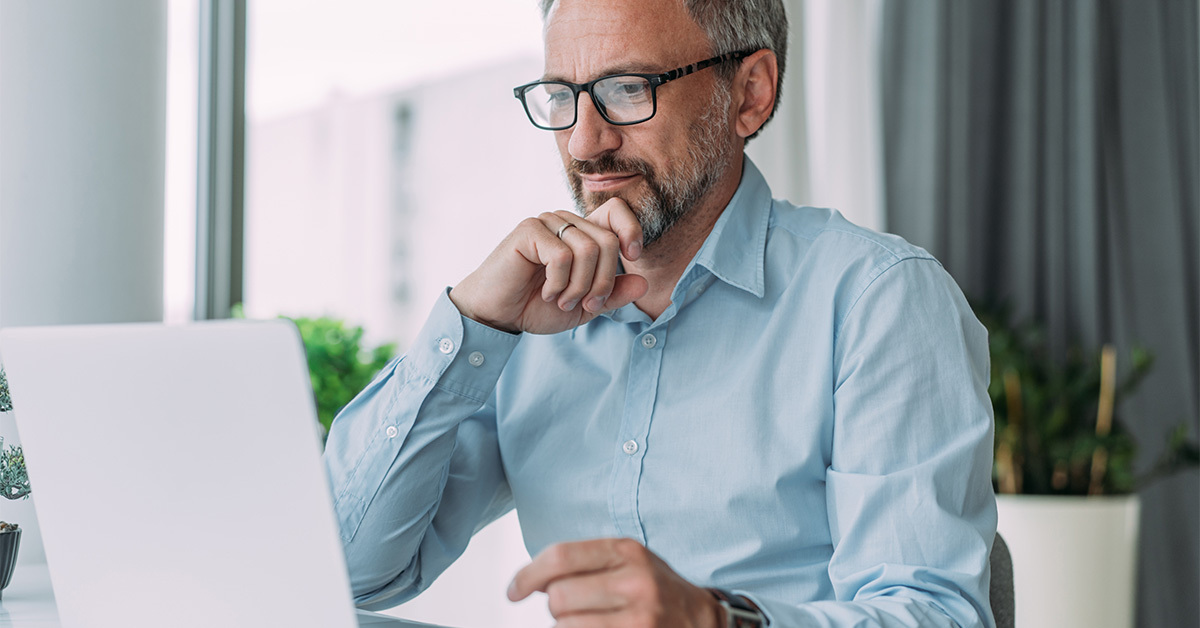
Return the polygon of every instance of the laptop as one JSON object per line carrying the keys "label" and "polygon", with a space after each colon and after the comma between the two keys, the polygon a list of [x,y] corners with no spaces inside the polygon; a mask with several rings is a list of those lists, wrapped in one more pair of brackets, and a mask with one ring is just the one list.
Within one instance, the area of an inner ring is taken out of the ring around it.
{"label": "laptop", "polygon": [[0,361],[7,371],[15,407],[14,414],[26,458],[62,628],[206,628],[431,626],[355,610],[320,451],[320,440],[305,356],[297,331],[289,321],[214,321],[183,326],[136,324],[0,329]]}

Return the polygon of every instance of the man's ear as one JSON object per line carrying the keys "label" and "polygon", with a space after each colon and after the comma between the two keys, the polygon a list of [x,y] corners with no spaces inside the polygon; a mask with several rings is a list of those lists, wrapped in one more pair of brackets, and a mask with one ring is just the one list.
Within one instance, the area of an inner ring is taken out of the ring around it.
{"label": "man's ear", "polygon": [[776,56],[772,51],[764,49],[756,52],[743,60],[734,81],[734,91],[736,111],[735,122],[735,130],[740,137],[748,137],[757,131],[769,118],[774,108],[777,90],[778,68]]}

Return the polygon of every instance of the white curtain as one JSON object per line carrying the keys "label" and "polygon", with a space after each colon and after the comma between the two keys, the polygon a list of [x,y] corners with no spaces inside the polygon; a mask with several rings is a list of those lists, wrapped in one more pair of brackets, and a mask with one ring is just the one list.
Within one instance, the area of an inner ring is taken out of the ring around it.
{"label": "white curtain", "polygon": [[854,223],[878,230],[885,224],[882,200],[882,160],[878,106],[878,31],[882,0],[785,0],[790,20],[788,63],[780,108],[761,136],[750,143],[747,151],[766,176],[776,197],[789,199],[793,203],[836,208]]}

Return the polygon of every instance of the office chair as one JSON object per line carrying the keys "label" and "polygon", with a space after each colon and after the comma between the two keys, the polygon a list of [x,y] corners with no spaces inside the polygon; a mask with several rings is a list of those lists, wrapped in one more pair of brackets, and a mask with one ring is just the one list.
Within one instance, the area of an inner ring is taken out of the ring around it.
{"label": "office chair", "polygon": [[991,570],[991,578],[989,596],[997,628],[1014,628],[1014,594],[1012,558],[1006,543],[1001,535],[997,532],[989,559]]}

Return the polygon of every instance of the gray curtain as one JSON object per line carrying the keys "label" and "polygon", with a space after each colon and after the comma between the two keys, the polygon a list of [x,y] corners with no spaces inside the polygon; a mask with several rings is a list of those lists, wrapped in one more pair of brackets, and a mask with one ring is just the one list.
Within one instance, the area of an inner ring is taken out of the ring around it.
{"label": "gray curtain", "polygon": [[[1200,433],[1200,297],[1198,260],[1200,217],[1200,61],[1197,0],[888,0],[882,20],[882,109],[888,229],[934,252],[972,298],[1010,304],[1018,318],[1042,320],[1060,349],[1073,342],[1091,349],[1112,340],[1123,350],[1138,342],[1156,355],[1155,369],[1120,410],[1140,445],[1139,468],[1146,469],[1163,448],[1167,429],[1181,421],[1189,423],[1192,440]],[[1190,471],[1144,488],[1140,554],[1138,625],[1149,628],[1200,626],[1200,474]]]}

